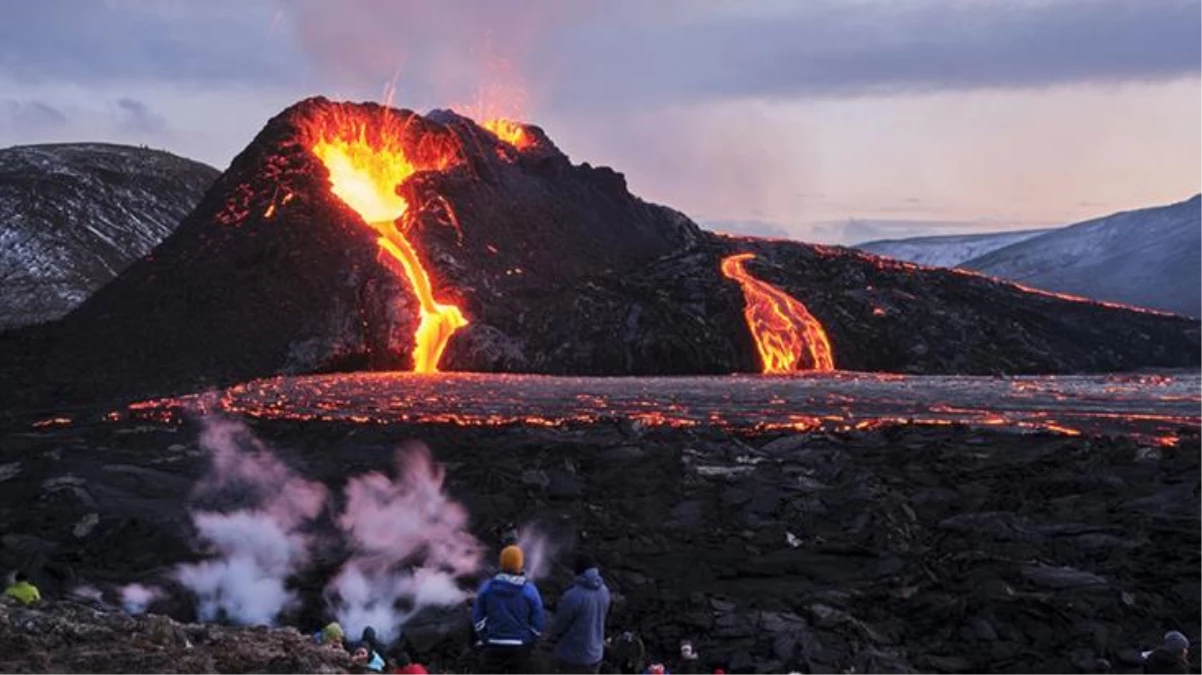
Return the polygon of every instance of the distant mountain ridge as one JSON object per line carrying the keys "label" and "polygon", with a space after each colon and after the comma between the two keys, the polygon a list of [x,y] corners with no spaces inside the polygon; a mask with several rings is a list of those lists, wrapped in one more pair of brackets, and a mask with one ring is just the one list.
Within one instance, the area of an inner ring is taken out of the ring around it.
{"label": "distant mountain ridge", "polygon": [[80,143],[15,146],[0,150],[0,330],[59,319],[167,236],[198,202],[220,173],[210,166],[158,150],[103,143]]}
{"label": "distant mountain ridge", "polygon": [[964,263],[962,267],[1043,289],[1202,317],[1202,211],[1202,194],[1187,200],[1164,206],[1122,212],[1062,228],[1023,242],[999,249]]}
{"label": "distant mountain ridge", "polygon": [[[1045,290],[1167,311],[1197,317],[1202,313],[1202,194],[1170,205],[1126,211],[1042,232],[997,233],[967,237],[924,237],[904,240],[869,242],[856,247],[866,251],[928,265],[961,267]],[[975,244],[988,250],[964,257]]]}
{"label": "distant mountain ridge", "polygon": [[900,239],[877,240],[855,245],[859,249],[876,254],[925,265],[941,267],[953,267],[996,250],[1033,238],[1051,231],[1046,229],[981,234],[924,236]]}

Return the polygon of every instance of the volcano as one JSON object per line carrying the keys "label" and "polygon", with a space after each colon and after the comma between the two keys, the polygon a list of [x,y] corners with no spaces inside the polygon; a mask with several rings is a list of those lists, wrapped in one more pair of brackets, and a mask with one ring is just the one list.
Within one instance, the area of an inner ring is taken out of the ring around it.
{"label": "volcano", "polygon": [[506,120],[478,123],[447,110],[428,113],[313,98],[295,104],[270,120],[170,237],[56,325],[9,338],[22,346],[26,390],[53,391],[57,400],[188,390],[270,375],[358,370],[466,371],[609,375],[776,373],[838,369],[919,373],[1053,373],[1199,364],[1198,323],[1186,318],[1034,291],[968,272],[920,267],[845,249],[778,240],[727,237],[704,231],[682,213],[634,197],[620,172],[571,162],[539,127]]}

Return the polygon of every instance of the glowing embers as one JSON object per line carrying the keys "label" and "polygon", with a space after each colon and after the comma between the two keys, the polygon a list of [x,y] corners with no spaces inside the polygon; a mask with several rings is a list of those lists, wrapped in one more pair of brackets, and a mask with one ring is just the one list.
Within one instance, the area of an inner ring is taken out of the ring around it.
{"label": "glowing embers", "polygon": [[496,118],[484,122],[481,126],[490,131],[501,140],[508,143],[519,150],[524,150],[534,145],[534,140],[521,124],[506,119]]}
{"label": "glowing embers", "polygon": [[744,269],[744,262],[755,257],[751,252],[725,257],[721,263],[722,274],[740,283],[745,299],[744,316],[761,357],[763,372],[769,374],[789,373],[799,371],[818,371],[825,372],[834,370],[834,360],[829,340],[821,323],[810,314],[804,305],[772,285],[755,279]]}
{"label": "glowing embers", "polygon": [[390,266],[407,279],[419,301],[420,322],[414,336],[413,371],[425,373],[436,372],[441,355],[454,332],[469,323],[457,306],[438,302],[434,297],[430,277],[415,248],[396,226],[410,206],[396,189],[418,171],[442,171],[461,161],[458,145],[451,133],[423,129],[420,120],[413,124],[415,116],[382,112],[352,112],[332,111],[309,122],[307,145],[329,171],[332,192],[360,215],[379,236],[378,242]]}
{"label": "glowing embers", "polygon": [[[248,418],[364,424],[419,424],[469,426],[526,426],[571,428],[581,425],[611,425],[617,420],[630,420],[653,428],[722,428],[740,433],[788,430],[848,431],[909,424],[956,425],[1029,433],[1130,435],[1143,444],[1196,443],[1199,423],[1199,375],[1182,375],[1154,385],[1147,381],[1152,375],[1036,377],[913,376],[839,372],[817,379],[765,378],[755,375],[654,378],[575,377],[451,373],[432,376],[409,373],[358,372],[349,374],[270,378],[188,396],[131,404],[105,420],[169,421],[213,414]],[[86,414],[73,423],[91,424]]]}

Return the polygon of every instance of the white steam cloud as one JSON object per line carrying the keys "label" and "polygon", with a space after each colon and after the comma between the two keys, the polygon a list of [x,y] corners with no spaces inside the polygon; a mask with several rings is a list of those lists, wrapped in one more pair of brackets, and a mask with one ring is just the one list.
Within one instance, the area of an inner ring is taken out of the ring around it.
{"label": "white steam cloud", "polygon": [[90,584],[81,584],[74,587],[71,591],[71,595],[80,599],[96,603],[103,603],[103,592],[95,586]]}
{"label": "white steam cloud", "polygon": [[[132,583],[121,588],[120,594],[123,610],[132,615],[138,615],[144,613],[153,602],[164,597],[162,589],[155,587],[150,587],[137,583]],[[94,593],[94,599],[101,600],[101,592],[93,587],[87,587],[90,593]],[[77,594],[83,594],[83,588],[77,589]]]}
{"label": "white steam cloud", "polygon": [[219,421],[206,423],[199,442],[213,460],[209,473],[198,485],[194,497],[203,500],[219,500],[224,497],[246,502],[241,508],[228,512],[194,511],[193,522],[200,538],[215,556],[199,563],[179,565],[174,576],[197,596],[199,619],[207,621],[223,618],[242,624],[273,624],[281,612],[295,605],[297,597],[284,583],[308,561],[310,537],[302,531],[323,510],[328,492],[322,484],[303,479],[281,462],[242,425]]}
{"label": "white steam cloud", "polygon": [[550,570],[551,563],[558,555],[564,546],[563,542],[557,542],[551,535],[536,524],[528,524],[522,526],[519,531],[517,544],[523,553],[525,572],[527,578],[533,581],[545,577]]}
{"label": "white steam cloud", "polygon": [[327,596],[338,620],[351,636],[359,634],[370,625],[386,643],[394,639],[407,619],[426,606],[458,604],[468,597],[455,580],[478,571],[483,547],[468,530],[469,517],[466,509],[444,493],[444,470],[434,463],[427,448],[419,445],[397,453],[397,475],[392,478],[376,471],[350,479],[345,489],[346,507],[337,522],[350,539],[354,554],[327,589]]}
{"label": "white steam cloud", "polygon": [[[404,623],[424,607],[456,604],[468,597],[457,581],[478,571],[483,547],[469,532],[469,512],[444,492],[445,471],[421,445],[397,453],[395,475],[372,472],[350,478],[345,487],[345,507],[334,521],[337,530],[330,537],[347,545],[352,554],[325,589],[330,609],[350,636],[357,636],[370,625],[385,643],[396,639]],[[210,473],[197,484],[196,501],[236,507],[228,510],[196,510],[192,521],[210,557],[205,561],[177,566],[174,577],[196,595],[200,620],[224,619],[243,624],[270,624],[298,601],[295,593],[287,587],[288,579],[305,568],[317,538],[313,526],[325,508],[330,494],[322,484],[302,478],[285,465],[243,425],[227,422],[208,422],[199,441],[212,458]]]}

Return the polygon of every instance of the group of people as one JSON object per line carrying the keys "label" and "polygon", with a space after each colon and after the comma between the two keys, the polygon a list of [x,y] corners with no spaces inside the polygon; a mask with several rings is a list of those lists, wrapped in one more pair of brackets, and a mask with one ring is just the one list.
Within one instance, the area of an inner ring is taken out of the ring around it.
{"label": "group of people", "polygon": [[554,653],[559,673],[598,673],[605,652],[605,624],[611,602],[610,591],[604,582],[594,561],[585,554],[578,555],[574,563],[575,581],[559,601],[551,627],[547,628],[543,602],[537,587],[525,575],[523,551],[513,544],[502,549],[500,556],[500,572],[484,582],[473,603],[473,626],[481,652],[481,671],[492,673],[517,673],[530,672],[529,656],[533,646],[544,638],[554,644]]}
{"label": "group of people", "polygon": [[388,649],[380,642],[373,627],[365,627],[358,643],[348,644],[342,625],[332,621],[315,634],[314,638],[317,643],[331,648],[349,651],[352,663],[365,673],[392,673],[402,675],[425,675],[429,671],[421,664],[413,662],[407,652],[400,648]]}
{"label": "group of people", "polygon": [[[610,604],[610,593],[592,559],[585,555],[578,556],[575,563],[576,580],[560,601],[551,626],[547,627],[543,600],[535,584],[525,576],[524,554],[517,545],[509,545],[501,551],[499,573],[485,581],[475,597],[472,610],[473,632],[481,656],[480,671],[490,673],[532,673],[531,654],[534,646],[545,638],[553,642],[558,671],[568,673],[597,673],[605,653],[605,624]],[[379,643],[373,628],[365,628],[359,642],[348,644],[342,626],[334,621],[313,636],[318,643],[351,652],[351,661],[367,672],[426,673],[424,666],[413,663],[404,650],[389,650]]]}
{"label": "group of people", "polygon": [[[586,554],[579,554],[574,561],[575,579],[558,603],[551,625],[547,626],[542,598],[535,584],[525,576],[523,551],[512,543],[501,551],[499,573],[484,582],[473,603],[473,628],[481,654],[480,672],[513,673],[536,672],[530,658],[534,645],[544,640],[552,645],[556,668],[561,673],[599,673],[604,659],[616,672],[661,675],[671,672],[661,660],[648,660],[644,644],[636,634],[624,631],[616,640],[606,639],[605,628],[611,597],[594,560]],[[686,674],[702,672],[699,656],[692,642],[681,643],[680,658],[676,672]]]}

